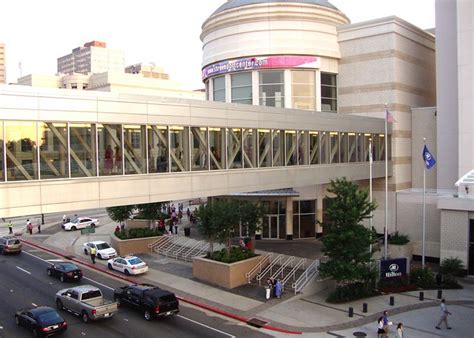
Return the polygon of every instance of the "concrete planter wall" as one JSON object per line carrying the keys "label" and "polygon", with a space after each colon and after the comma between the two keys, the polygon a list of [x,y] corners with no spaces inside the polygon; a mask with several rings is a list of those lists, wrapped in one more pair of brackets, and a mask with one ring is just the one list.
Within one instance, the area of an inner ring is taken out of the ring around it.
{"label": "concrete planter wall", "polygon": [[413,252],[413,244],[414,243],[410,242],[404,245],[400,245],[388,244],[388,254],[390,258],[396,258],[407,257],[410,261],[412,260]]}
{"label": "concrete planter wall", "polygon": [[128,219],[130,220],[126,220],[126,229],[141,228],[150,228],[151,220],[145,219]]}
{"label": "concrete planter wall", "polygon": [[150,251],[148,245],[163,237],[162,236],[158,236],[142,238],[122,240],[117,237],[111,233],[110,238],[111,245],[117,250],[118,254],[122,256],[130,254],[146,253]]}
{"label": "concrete planter wall", "polygon": [[257,265],[263,257],[261,256],[257,256],[252,258],[229,264],[211,260],[203,257],[197,257],[193,258],[193,276],[198,279],[208,282],[212,284],[230,289],[249,283],[244,275]]}

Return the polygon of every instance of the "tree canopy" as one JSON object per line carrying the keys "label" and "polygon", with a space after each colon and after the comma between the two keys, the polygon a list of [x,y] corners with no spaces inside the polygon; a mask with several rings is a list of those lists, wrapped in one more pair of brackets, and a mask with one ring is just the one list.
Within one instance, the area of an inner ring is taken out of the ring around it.
{"label": "tree canopy", "polygon": [[134,210],[134,205],[128,205],[126,206],[122,206],[110,207],[106,208],[108,215],[112,220],[116,222],[121,223],[130,218],[132,214],[133,208]]}

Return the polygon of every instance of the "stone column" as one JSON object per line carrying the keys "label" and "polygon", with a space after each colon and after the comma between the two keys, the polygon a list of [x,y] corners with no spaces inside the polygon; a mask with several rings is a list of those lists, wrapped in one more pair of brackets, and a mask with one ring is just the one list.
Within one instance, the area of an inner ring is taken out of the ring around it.
{"label": "stone column", "polygon": [[293,198],[287,196],[286,201],[286,239],[288,240],[292,240],[293,238]]}
{"label": "stone column", "polygon": [[322,196],[318,196],[318,197],[315,202],[316,204],[316,220],[319,221],[315,224],[315,227],[316,237],[320,237],[320,236],[322,232],[323,231],[321,226],[318,222],[322,222],[323,218],[323,200]]}

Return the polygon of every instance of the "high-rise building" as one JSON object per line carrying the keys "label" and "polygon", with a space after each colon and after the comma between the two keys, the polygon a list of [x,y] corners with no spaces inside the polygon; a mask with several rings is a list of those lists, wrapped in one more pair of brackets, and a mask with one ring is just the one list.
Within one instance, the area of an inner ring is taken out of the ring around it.
{"label": "high-rise building", "polygon": [[0,44],[0,83],[6,83],[6,71],[5,52],[5,45],[1,43]]}
{"label": "high-rise building", "polygon": [[92,42],[85,43],[83,47],[78,47],[72,50],[72,53],[61,57],[57,59],[57,69],[58,73],[70,74],[75,73],[79,73],[86,74],[91,73],[93,74],[107,72],[124,72],[125,64],[123,51],[116,49],[107,48],[106,43],[98,41],[90,41]]}

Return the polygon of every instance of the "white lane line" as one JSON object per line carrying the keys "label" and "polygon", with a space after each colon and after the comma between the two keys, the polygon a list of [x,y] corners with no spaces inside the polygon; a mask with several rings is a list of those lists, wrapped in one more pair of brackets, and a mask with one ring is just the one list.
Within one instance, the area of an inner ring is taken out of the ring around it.
{"label": "white lane line", "polygon": [[235,336],[220,330],[207,325],[191,319],[183,316],[181,315],[177,315],[177,317],[179,317],[194,323],[201,326],[205,327],[209,329],[227,336],[228,337],[235,338]]}
{"label": "white lane line", "polygon": [[37,304],[33,303],[31,303],[33,307],[37,307]]}
{"label": "white lane line", "polygon": [[31,272],[28,271],[18,266],[16,266],[16,268],[30,275],[31,275]]}

